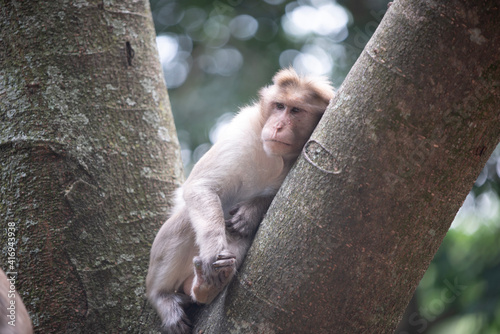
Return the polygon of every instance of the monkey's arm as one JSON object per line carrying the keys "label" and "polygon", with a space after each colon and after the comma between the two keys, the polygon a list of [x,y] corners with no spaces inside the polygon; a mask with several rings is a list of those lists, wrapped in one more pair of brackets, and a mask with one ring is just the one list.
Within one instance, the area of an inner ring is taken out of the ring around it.
{"label": "monkey's arm", "polygon": [[270,205],[275,195],[269,195],[265,196],[256,197],[246,202],[240,203],[229,212],[233,216],[226,220],[226,227],[229,232],[235,235],[238,235],[244,238],[248,237],[252,237],[255,233]]}
{"label": "monkey's arm", "polygon": [[213,183],[205,180],[198,180],[188,185],[184,188],[184,198],[192,226],[195,232],[196,245],[198,245],[200,257],[207,262],[213,261],[221,251],[227,248],[227,242],[225,232],[224,216],[221,201]]}
{"label": "monkey's arm", "polygon": [[238,181],[236,176],[230,172],[225,165],[226,160],[213,160],[213,156],[208,151],[206,160],[198,162],[198,169],[191,172],[190,179],[185,183],[183,196],[194,232],[199,255],[193,258],[195,273],[192,283],[188,282],[188,286],[183,289],[190,294],[193,300],[202,303],[209,303],[227,284],[233,276],[236,270],[236,254],[230,251],[225,227],[224,212],[221,198],[225,194],[235,192],[231,188],[237,188]]}
{"label": "monkey's arm", "polygon": [[255,151],[262,151],[258,128],[253,128],[258,124],[259,111],[257,107],[250,107],[240,112],[231,124],[230,128],[218,142],[200,159],[191,172],[183,187],[183,196],[195,234],[200,256],[204,262],[214,261],[222,251],[227,249],[228,243],[226,236],[226,228],[224,216],[228,209],[227,205],[233,205],[259,191],[262,186],[256,183],[255,171],[260,169],[254,165],[261,162],[254,159]]}

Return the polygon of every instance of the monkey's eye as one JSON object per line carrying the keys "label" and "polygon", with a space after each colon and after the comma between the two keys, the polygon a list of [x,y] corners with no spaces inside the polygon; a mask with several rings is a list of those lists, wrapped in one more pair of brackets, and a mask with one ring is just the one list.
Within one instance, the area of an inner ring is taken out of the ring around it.
{"label": "monkey's eye", "polygon": [[280,110],[284,110],[285,109],[285,105],[282,103],[276,103],[276,109]]}
{"label": "monkey's eye", "polygon": [[291,113],[298,113],[302,110],[296,107],[294,107],[291,109]]}

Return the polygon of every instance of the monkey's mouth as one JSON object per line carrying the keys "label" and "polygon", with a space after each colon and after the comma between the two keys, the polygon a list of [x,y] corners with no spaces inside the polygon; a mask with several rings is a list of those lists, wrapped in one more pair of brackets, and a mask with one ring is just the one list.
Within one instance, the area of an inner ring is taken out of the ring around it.
{"label": "monkey's mouth", "polygon": [[269,142],[282,144],[288,146],[292,146],[292,145],[285,142],[280,141],[275,139],[269,139],[264,141]]}

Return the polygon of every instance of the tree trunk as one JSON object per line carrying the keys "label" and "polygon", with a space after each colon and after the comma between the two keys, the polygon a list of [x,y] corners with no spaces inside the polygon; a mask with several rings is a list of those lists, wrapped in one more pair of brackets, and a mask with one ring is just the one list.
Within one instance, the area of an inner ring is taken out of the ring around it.
{"label": "tree trunk", "polygon": [[145,307],[144,282],[148,264],[150,247],[158,228],[166,218],[169,201],[168,194],[183,180],[179,149],[168,98],[156,50],[155,37],[148,0],[106,1],[13,1],[1,0],[0,9],[0,215],[3,226],[15,226],[15,256],[7,258],[7,233],[0,233],[3,250],[1,265],[6,272],[17,272],[16,289],[23,297],[37,333],[104,333],[143,332],[151,327],[150,309]]}
{"label": "tree trunk", "polygon": [[[389,333],[394,331],[414,291],[446,233],[454,217],[490,154],[500,139],[500,80],[500,9],[496,1],[436,0],[419,1],[399,0],[391,6],[381,24],[343,84],[276,198],[234,283],[214,304],[202,310],[197,327],[207,333]],[[451,283],[457,292],[464,288],[458,280]]]}

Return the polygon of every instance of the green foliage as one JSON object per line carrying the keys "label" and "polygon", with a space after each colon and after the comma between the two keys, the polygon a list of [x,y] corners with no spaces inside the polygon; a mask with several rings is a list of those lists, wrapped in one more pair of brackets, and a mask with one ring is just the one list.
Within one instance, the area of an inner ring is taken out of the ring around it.
{"label": "green foliage", "polygon": [[[484,333],[500,333],[500,301],[498,297],[500,293],[500,249],[497,244],[500,237],[500,224],[494,227],[483,226],[471,235],[456,229],[451,229],[444,240],[442,245],[421,282],[417,292],[417,298],[419,302],[418,310],[423,320],[416,327],[426,333],[453,333],[457,334]],[[497,222],[500,217],[496,216]]]}

